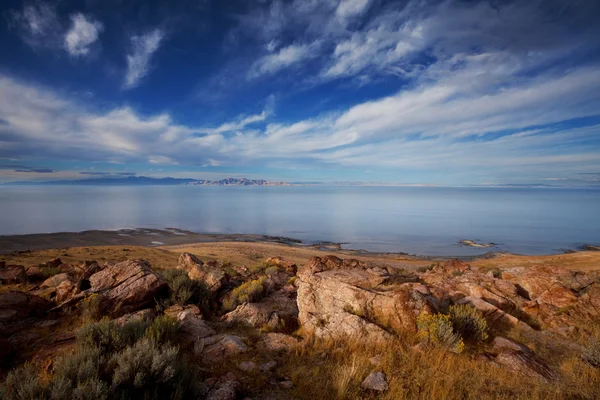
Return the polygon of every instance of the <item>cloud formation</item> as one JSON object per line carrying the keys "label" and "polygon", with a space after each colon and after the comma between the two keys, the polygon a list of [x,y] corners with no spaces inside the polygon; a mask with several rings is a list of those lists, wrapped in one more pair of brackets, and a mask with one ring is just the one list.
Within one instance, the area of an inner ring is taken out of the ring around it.
{"label": "cloud formation", "polygon": [[71,26],[65,37],[64,44],[67,51],[71,56],[76,57],[85,56],[89,54],[91,46],[97,41],[100,34],[104,28],[101,23],[90,18],[81,13],[78,13],[71,16]]}
{"label": "cloud formation", "polygon": [[[600,10],[598,2],[586,1],[564,7],[559,0],[493,3],[484,1],[466,3],[446,1],[377,2],[366,0],[265,2],[241,16],[234,30],[253,53],[242,64],[231,49],[232,64],[238,62],[239,81],[258,91],[277,80],[279,93],[315,90],[300,107],[345,85],[346,100],[319,113],[304,112],[292,100],[284,119],[268,109],[259,113],[250,99],[245,104],[249,112],[237,111],[220,124],[203,124],[201,119],[187,119],[174,112],[142,113],[125,101],[112,106],[85,105],[77,96],[6,75],[0,75],[0,157],[61,159],[161,165],[294,168],[299,169],[364,169],[384,171],[399,175],[426,172],[434,182],[543,182],[588,181],[600,170],[600,60],[599,25],[593,21]],[[156,29],[132,38],[123,89],[139,86],[152,68],[153,60],[165,37],[162,30]],[[79,13],[84,20],[72,45],[75,53],[85,56],[103,28]],[[20,16],[30,35],[54,24],[35,22],[52,15],[37,6]],[[378,84],[355,96],[356,82],[361,85]]]}
{"label": "cloud formation", "polygon": [[22,39],[30,46],[35,49],[52,48],[59,47],[61,39],[62,29],[63,29],[58,17],[54,6],[43,2],[35,2],[37,3],[26,4],[22,10],[14,11],[9,14],[9,22],[20,34]]}
{"label": "cloud formation", "polygon": [[143,35],[131,37],[131,52],[126,56],[127,64],[127,69],[124,84],[124,89],[130,89],[138,86],[143,78],[148,74],[151,67],[151,61],[152,57],[159,47],[164,37],[164,33],[159,29],[155,29]]}

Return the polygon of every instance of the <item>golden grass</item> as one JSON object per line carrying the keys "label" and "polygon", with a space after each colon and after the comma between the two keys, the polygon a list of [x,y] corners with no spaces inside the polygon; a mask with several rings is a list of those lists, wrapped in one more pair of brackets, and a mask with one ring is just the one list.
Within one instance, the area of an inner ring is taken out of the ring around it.
{"label": "golden grass", "polygon": [[[416,350],[411,347],[412,338],[403,338],[382,346],[356,342],[332,341],[303,347],[290,357],[280,371],[292,378],[294,385],[293,396],[302,399],[349,399],[362,398],[397,399],[560,399],[568,398],[597,399],[600,394],[600,370],[591,367],[573,356],[566,359],[560,364],[561,379],[557,382],[547,383],[536,378],[514,373],[486,361],[474,361],[469,354],[455,354],[434,348]],[[370,372],[380,371],[386,374],[390,390],[381,394],[367,393],[359,387],[362,381]],[[381,365],[372,365],[370,359],[374,356],[381,356]]]}
{"label": "golden grass", "polygon": [[26,267],[35,266],[48,261],[54,258],[60,258],[64,263],[77,265],[82,262],[88,260],[95,260],[101,264],[107,261],[118,262],[130,259],[146,259],[154,268],[161,269],[172,268],[177,266],[179,253],[173,252],[158,248],[134,246],[91,246],[89,247],[76,247],[34,251],[22,253],[13,253],[0,255],[0,261],[6,261],[7,264],[14,264],[23,265]]}

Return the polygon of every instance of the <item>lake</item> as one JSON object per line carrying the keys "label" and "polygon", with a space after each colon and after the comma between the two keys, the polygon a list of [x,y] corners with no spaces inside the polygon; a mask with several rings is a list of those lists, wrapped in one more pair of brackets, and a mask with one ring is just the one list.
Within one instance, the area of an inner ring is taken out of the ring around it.
{"label": "lake", "polygon": [[600,243],[600,190],[586,189],[527,189],[479,188],[308,186],[263,187],[149,186],[6,186],[0,188],[0,235],[143,227],[148,228],[173,227],[203,233],[251,233],[291,237],[311,243],[318,241],[342,242],[344,248],[429,255],[468,255],[486,253],[489,249],[476,249],[458,246],[457,242],[462,239],[498,243],[496,250],[525,254],[557,253],[566,248],[576,248],[583,243]]}

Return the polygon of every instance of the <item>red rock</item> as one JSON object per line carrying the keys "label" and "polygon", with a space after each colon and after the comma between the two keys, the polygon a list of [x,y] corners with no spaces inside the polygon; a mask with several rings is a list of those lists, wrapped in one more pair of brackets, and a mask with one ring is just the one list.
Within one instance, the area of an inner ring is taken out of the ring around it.
{"label": "red rock", "polygon": [[162,276],[154,272],[146,261],[140,260],[127,260],[104,269],[92,275],[89,280],[92,292],[102,295],[101,307],[111,314],[123,314],[139,310],[154,305],[154,299],[161,296],[167,290],[167,283]]}

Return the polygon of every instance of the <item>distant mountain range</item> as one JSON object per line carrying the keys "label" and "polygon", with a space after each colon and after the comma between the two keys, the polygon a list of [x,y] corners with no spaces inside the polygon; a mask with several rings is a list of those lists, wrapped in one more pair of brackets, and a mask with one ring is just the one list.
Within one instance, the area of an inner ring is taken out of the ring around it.
{"label": "distant mountain range", "polygon": [[4,185],[99,185],[122,186],[162,185],[164,186],[171,185],[187,185],[210,186],[285,186],[290,184],[285,182],[269,182],[265,180],[251,180],[244,178],[228,178],[216,181],[181,178],[155,178],[143,176],[129,176],[124,178],[110,177],[93,178],[77,180],[34,181],[25,181],[4,183]]}
{"label": "distant mountain range", "polygon": [[206,180],[196,180],[184,184],[188,185],[192,185],[196,186],[200,185],[209,186],[286,186],[291,184],[285,182],[269,182],[265,180],[251,180],[244,178],[239,179],[235,178],[228,178],[216,181]]}

